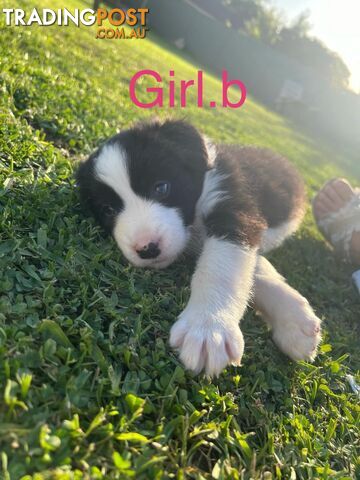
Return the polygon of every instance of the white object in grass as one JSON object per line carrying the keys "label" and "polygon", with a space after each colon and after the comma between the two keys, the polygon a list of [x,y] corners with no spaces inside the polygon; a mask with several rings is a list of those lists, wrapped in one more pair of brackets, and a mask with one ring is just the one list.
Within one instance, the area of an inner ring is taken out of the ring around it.
{"label": "white object in grass", "polygon": [[346,375],[346,379],[348,380],[350,386],[354,393],[360,396],[360,386],[356,381],[354,377],[355,376],[350,375]]}
{"label": "white object in grass", "polygon": [[352,278],[355,285],[359,293],[360,293],[360,270],[356,270],[352,275]]}

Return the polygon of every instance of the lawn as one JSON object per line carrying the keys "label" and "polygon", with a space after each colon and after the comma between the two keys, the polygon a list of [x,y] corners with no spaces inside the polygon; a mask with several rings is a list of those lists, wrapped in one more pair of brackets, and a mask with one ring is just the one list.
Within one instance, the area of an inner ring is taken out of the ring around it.
{"label": "lawn", "polygon": [[[263,322],[250,309],[242,323],[246,345],[242,368],[229,368],[213,381],[185,372],[168,344],[169,328],[187,302],[192,265],[177,264],[162,272],[139,270],[128,265],[113,243],[81,210],[73,175],[78,160],[89,153],[107,137],[146,115],[183,115],[217,141],[267,146],[287,156],[304,174],[310,196],[327,179],[339,174],[359,180],[359,155],[345,145],[326,143],[310,136],[250,98],[241,110],[196,108],[194,102],[186,109],[140,110],[128,98],[128,79],[141,68],[154,68],[167,77],[170,67],[182,79],[194,78],[197,66],[168,47],[151,33],[148,40],[115,41],[95,40],[94,27],[10,27],[2,28],[0,39],[0,223],[0,451],[0,478],[5,480],[30,479],[240,479],[360,479],[359,399],[350,388],[345,375],[352,374],[359,380],[359,341],[360,335],[359,298],[350,282],[351,268],[336,260],[314,226],[310,213],[299,233],[271,256],[272,261],[297,289],[307,296],[323,321],[324,340],[315,363],[292,363],[277,350]],[[61,1],[22,0],[21,8],[64,8]],[[207,73],[207,91],[215,98],[221,93],[219,80]],[[78,0],[67,0],[66,8],[85,8]]]}

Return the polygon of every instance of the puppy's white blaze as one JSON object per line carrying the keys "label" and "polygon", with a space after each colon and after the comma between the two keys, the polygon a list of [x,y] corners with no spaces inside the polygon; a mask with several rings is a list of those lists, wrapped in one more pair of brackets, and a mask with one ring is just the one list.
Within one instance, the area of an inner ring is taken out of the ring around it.
{"label": "puppy's white blaze", "polygon": [[245,311],[251,291],[256,260],[256,249],[239,246],[227,241],[216,238],[207,238],[191,282],[191,294],[188,304],[171,330],[170,344],[180,350],[180,357],[187,368],[199,372],[203,367],[208,375],[218,375],[227,364],[240,364],[244,346],[242,334],[238,324]]}
{"label": "puppy's white blaze", "polygon": [[98,178],[114,190],[125,203],[132,199],[134,193],[131,188],[127,167],[126,154],[118,145],[115,144],[105,145],[101,150],[99,156],[96,160],[95,167],[95,173]]}
{"label": "puppy's white blaze", "polygon": [[210,213],[213,209],[219,202],[230,197],[225,192],[221,190],[220,183],[228,177],[217,173],[215,169],[214,169],[207,172],[205,176],[202,193],[197,203],[197,214],[206,215]]}
{"label": "puppy's white blaze", "polygon": [[[128,173],[126,154],[122,149],[115,145],[107,145],[101,151],[95,165],[96,176],[103,182],[114,190],[124,203],[124,208],[117,216],[113,232],[114,237],[119,247],[130,262],[138,266],[152,266],[156,268],[163,268],[170,264],[185,248],[189,235],[183,223],[182,218],[177,209],[165,207],[159,203],[141,197],[132,190]],[[161,252],[160,256],[155,259],[141,259],[137,254],[134,248],[138,241],[146,236],[151,241],[158,241]]]}
{"label": "puppy's white blaze", "polygon": [[321,340],[320,320],[316,316],[306,299],[286,283],[284,279],[264,257],[259,256],[256,267],[255,278],[255,305],[264,315],[265,319],[270,325],[273,330],[273,337],[275,342],[282,351],[294,360],[312,360],[316,355],[317,346]]}

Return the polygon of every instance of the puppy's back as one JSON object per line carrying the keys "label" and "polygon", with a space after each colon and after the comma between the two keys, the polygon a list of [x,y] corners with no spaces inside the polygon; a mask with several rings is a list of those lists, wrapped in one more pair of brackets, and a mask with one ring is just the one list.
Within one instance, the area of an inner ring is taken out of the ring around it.
{"label": "puppy's back", "polygon": [[252,147],[226,146],[218,146],[218,168],[228,174],[240,180],[238,187],[244,189],[256,205],[259,212],[267,222],[268,227],[273,228],[293,219],[302,218],[305,208],[305,191],[303,179],[293,165],[285,158],[267,149]]}

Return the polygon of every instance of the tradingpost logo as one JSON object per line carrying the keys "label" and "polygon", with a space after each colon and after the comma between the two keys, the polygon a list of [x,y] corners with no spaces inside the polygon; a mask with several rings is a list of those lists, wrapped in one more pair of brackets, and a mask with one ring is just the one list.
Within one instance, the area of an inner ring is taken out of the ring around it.
{"label": "tradingpost logo", "polygon": [[[96,38],[101,39],[140,39],[145,38],[148,30],[147,26],[147,16],[149,12],[149,8],[131,8],[127,9],[115,8],[109,10],[102,8],[95,10],[89,8],[85,9],[74,9],[72,12],[65,8],[53,10],[48,8],[40,9],[34,8],[28,12],[22,9],[14,8],[3,8],[2,12],[5,17],[6,26],[27,27],[36,24],[44,27],[54,25],[65,27],[74,23],[78,28],[80,25],[89,26],[96,24],[97,28],[96,34]],[[128,30],[125,26],[129,26]]]}

